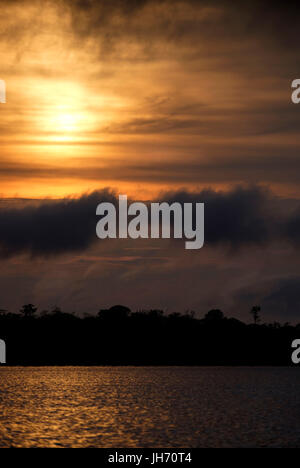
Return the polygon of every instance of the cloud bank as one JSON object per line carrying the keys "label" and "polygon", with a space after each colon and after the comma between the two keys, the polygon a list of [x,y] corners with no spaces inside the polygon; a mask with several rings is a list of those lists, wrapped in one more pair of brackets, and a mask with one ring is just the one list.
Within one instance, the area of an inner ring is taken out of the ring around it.
{"label": "cloud bank", "polygon": [[[300,208],[290,200],[278,200],[271,192],[256,186],[251,187],[236,187],[228,192],[216,191],[210,189],[197,192],[177,191],[163,194],[158,201],[177,202],[182,204],[186,202],[205,202],[205,246],[223,246],[227,248],[234,249],[245,247],[267,245],[273,242],[284,241],[298,247],[300,236]],[[0,211],[0,256],[7,257],[24,253],[34,256],[49,256],[86,250],[94,244],[101,241],[96,236],[95,230],[97,219],[95,212],[98,203],[108,201],[118,206],[118,196],[111,188],[82,195],[78,198],[67,198],[59,200],[47,200],[19,207],[7,205],[2,201]]]}

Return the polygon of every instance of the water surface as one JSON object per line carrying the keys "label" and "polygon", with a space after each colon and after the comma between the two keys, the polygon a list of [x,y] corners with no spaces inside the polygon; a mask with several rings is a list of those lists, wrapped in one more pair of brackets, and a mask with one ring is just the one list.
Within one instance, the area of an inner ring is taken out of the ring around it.
{"label": "water surface", "polygon": [[300,447],[300,374],[298,368],[163,367],[66,367],[20,368],[0,367],[0,447],[171,447],[175,448],[212,447]]}

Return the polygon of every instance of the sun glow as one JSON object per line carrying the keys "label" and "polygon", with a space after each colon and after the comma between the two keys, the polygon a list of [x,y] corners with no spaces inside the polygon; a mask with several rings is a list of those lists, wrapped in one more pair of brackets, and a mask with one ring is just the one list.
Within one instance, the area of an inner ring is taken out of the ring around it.
{"label": "sun glow", "polygon": [[71,133],[76,131],[78,128],[79,119],[78,116],[70,113],[62,113],[57,115],[55,119],[57,123],[57,128],[56,130],[63,132]]}
{"label": "sun glow", "polygon": [[32,115],[33,119],[33,124],[36,128],[37,139],[41,142],[52,144],[56,142],[67,142],[74,143],[80,140],[86,141],[97,125],[99,125],[99,115],[95,113],[91,107],[91,103],[92,97],[89,92],[75,83],[70,81],[66,82],[56,83],[45,81],[35,90],[35,96],[31,96],[31,102],[34,102],[35,109]]}
{"label": "sun glow", "polygon": [[47,140],[51,142],[67,141],[71,142],[77,140],[87,127],[91,120],[84,112],[76,108],[72,108],[61,106],[56,106],[58,107],[51,108],[45,113],[44,120],[44,125],[43,125]]}

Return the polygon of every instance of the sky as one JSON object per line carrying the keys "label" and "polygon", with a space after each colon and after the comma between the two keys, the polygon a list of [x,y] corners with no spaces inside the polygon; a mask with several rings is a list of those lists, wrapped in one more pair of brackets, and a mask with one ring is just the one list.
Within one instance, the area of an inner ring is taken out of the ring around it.
{"label": "sky", "polygon": [[[269,1],[184,0],[91,0],[1,1],[0,50],[0,79],[5,80],[7,89],[6,104],[0,104],[0,253],[2,267],[0,271],[0,307],[15,311],[26,302],[34,302],[42,310],[58,305],[68,311],[95,313],[101,308],[120,303],[133,308],[162,308],[167,312],[193,310],[200,316],[212,308],[221,308],[225,313],[249,321],[251,305],[260,304],[264,321],[299,321],[299,300],[300,169],[299,146],[300,107],[291,102],[291,82],[299,77],[298,22],[299,7],[294,3],[279,6]],[[116,198],[119,193],[126,194],[133,200],[191,200],[206,203],[205,244],[202,250],[189,252],[175,241],[118,240],[101,242],[95,235],[95,212],[98,201]]]}

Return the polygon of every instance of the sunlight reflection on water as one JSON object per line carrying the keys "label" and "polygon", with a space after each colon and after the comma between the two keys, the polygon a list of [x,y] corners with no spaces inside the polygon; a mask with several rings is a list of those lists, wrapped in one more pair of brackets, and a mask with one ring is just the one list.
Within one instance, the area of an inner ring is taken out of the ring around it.
{"label": "sunlight reflection on water", "polygon": [[71,367],[17,368],[1,367],[0,372],[0,447],[183,447],[221,447],[300,446],[300,397],[299,392],[300,374],[297,368],[269,368],[141,367]]}

